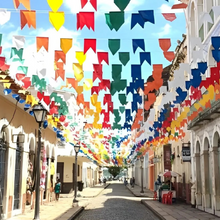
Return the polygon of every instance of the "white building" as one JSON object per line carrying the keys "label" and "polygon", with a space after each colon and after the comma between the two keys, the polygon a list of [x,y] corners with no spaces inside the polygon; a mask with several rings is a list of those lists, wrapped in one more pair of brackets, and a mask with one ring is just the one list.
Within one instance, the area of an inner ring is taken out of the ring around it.
{"label": "white building", "polygon": [[[217,100],[212,102],[211,107],[204,110],[195,118],[191,122],[188,126],[188,129],[192,130],[191,142],[192,166],[192,181],[195,183],[193,187],[195,187],[195,195],[192,195],[192,204],[195,204],[197,208],[216,215],[220,216],[220,139],[220,129],[219,124],[220,120],[219,107],[220,109],[219,101]],[[206,75],[203,79],[210,76],[210,68],[218,66],[212,56],[211,36],[220,36],[220,0],[190,0],[186,13],[187,26],[188,44],[188,59],[192,69],[197,67],[196,62],[207,62],[208,68]],[[203,87],[203,93],[206,91]]]}

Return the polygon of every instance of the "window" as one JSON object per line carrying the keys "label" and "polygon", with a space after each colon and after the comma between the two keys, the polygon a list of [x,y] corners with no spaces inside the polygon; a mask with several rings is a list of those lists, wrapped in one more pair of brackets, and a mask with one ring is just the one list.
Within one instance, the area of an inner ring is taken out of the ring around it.
{"label": "window", "polygon": [[200,36],[202,43],[204,40],[204,24],[203,24],[200,29],[199,32],[199,38]]}
{"label": "window", "polygon": [[214,24],[214,13],[212,9],[211,10],[209,14],[212,19],[213,23],[209,23],[208,21],[208,33],[210,31]]}

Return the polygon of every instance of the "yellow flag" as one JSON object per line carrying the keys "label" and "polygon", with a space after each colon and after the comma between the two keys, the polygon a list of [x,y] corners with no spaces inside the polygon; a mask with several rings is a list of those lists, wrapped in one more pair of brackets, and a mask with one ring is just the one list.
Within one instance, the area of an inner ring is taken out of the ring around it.
{"label": "yellow flag", "polygon": [[98,97],[98,95],[96,94],[94,94],[90,97],[92,105],[95,106],[96,106],[97,101]]}
{"label": "yellow flag", "polygon": [[9,89],[11,85],[11,83],[3,83],[4,88],[8,88]]}
{"label": "yellow flag", "polygon": [[72,48],[72,39],[70,38],[61,38],[60,41],[60,46],[62,50],[65,54]]}
{"label": "yellow flag", "polygon": [[215,94],[214,90],[214,86],[212,85],[210,85],[208,89],[207,89],[209,93],[208,92],[210,100],[213,100],[214,98],[214,92]]}
{"label": "yellow flag", "polygon": [[194,106],[197,110],[201,107],[200,104],[196,103],[195,102]]}
{"label": "yellow flag", "polygon": [[38,102],[35,98],[35,97],[31,95],[31,103],[32,101],[31,105],[34,106],[36,104],[38,104]]}
{"label": "yellow flag", "polygon": [[78,61],[81,66],[85,61],[86,59],[86,54],[83,53],[85,52],[78,52],[80,51],[76,52],[76,58]]}
{"label": "yellow flag", "polygon": [[101,102],[97,102],[96,105],[96,111],[97,113],[101,113],[102,109],[101,104]]}
{"label": "yellow flag", "polygon": [[73,63],[73,67],[74,75],[78,82],[80,82],[83,78],[84,76],[83,69],[82,65],[81,65],[77,63]]}
{"label": "yellow flag", "polygon": [[76,86],[78,87],[74,90],[76,90],[77,94],[81,94],[83,91],[83,86]]}
{"label": "yellow flag", "polygon": [[86,79],[84,82],[83,86],[85,91],[88,91],[92,88],[93,84],[93,80],[91,79]]}
{"label": "yellow flag", "polygon": [[59,8],[60,8],[63,3],[63,0],[47,0],[48,4],[53,12],[57,12]]}
{"label": "yellow flag", "polygon": [[24,90],[19,90],[18,93],[25,94],[27,92]]}
{"label": "yellow flag", "polygon": [[63,25],[65,21],[65,16],[64,12],[49,12],[49,20],[56,30],[59,31],[59,30]]}

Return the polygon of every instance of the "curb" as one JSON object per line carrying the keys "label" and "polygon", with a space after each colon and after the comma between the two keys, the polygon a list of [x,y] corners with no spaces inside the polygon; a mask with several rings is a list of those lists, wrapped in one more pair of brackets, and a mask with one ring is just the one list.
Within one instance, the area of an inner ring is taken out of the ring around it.
{"label": "curb", "polygon": [[84,207],[80,207],[78,211],[73,214],[70,218],[67,219],[69,220],[73,220],[78,216],[84,211]]}
{"label": "curb", "polygon": [[107,188],[110,184],[110,183],[106,185],[100,192],[93,196],[82,196],[82,198],[95,198],[96,197],[103,192],[103,190]]}
{"label": "curb", "polygon": [[[147,198],[152,198],[146,195],[145,197],[144,195],[142,196],[142,195],[137,195],[127,186],[127,188],[135,197],[143,197],[143,198],[146,198],[147,197]],[[152,199],[153,199],[153,198]]]}
{"label": "curb", "polygon": [[146,200],[141,200],[141,203],[146,207],[152,211],[158,218],[162,220],[167,220],[155,210],[149,205],[143,201],[145,201]]}

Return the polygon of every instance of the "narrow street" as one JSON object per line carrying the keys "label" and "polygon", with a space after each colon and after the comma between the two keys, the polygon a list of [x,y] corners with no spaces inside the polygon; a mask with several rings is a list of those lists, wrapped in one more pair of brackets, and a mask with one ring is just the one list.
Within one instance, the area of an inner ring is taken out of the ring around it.
{"label": "narrow street", "polygon": [[81,215],[76,218],[78,220],[159,220],[148,208],[141,204],[140,198],[134,197],[122,183],[117,183],[112,184],[106,189],[97,197],[92,200],[91,202],[81,214]]}

